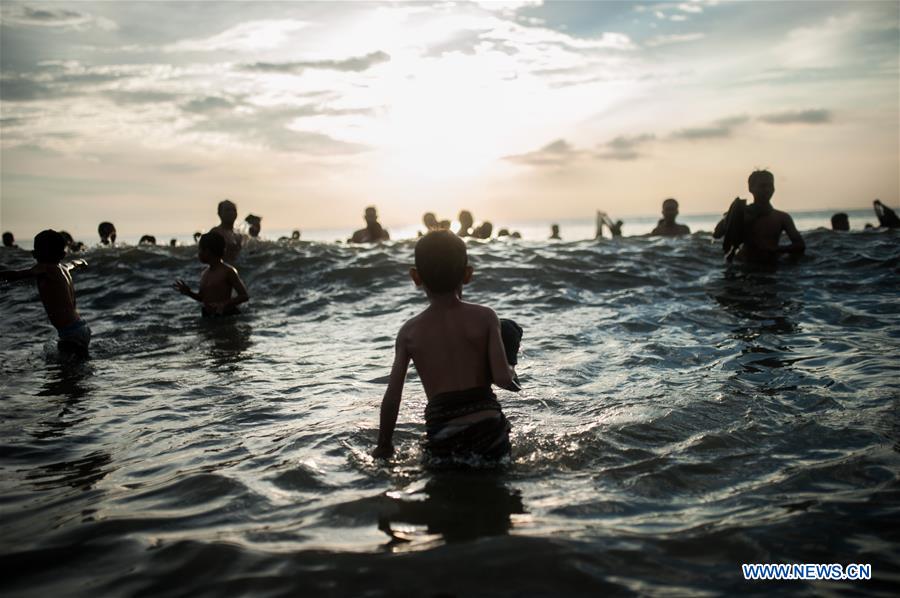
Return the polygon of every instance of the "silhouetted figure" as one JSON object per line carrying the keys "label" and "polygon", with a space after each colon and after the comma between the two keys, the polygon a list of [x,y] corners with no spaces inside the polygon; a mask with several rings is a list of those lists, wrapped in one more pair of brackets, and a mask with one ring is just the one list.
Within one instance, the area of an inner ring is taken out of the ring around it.
{"label": "silhouetted figure", "polygon": [[2,234],[3,247],[8,248],[19,248],[15,243],[14,236],[12,232],[7,231]]}
{"label": "silhouetted figure", "polygon": [[33,255],[38,264],[24,270],[0,272],[0,280],[9,281],[35,279],[39,294],[50,322],[58,331],[58,348],[61,353],[73,354],[82,357],[87,357],[91,334],[91,330],[78,313],[71,271],[88,265],[84,260],[75,260],[66,264],[60,263],[66,252],[66,240],[59,232],[48,229],[35,236]]}
{"label": "silhouetted figure", "polygon": [[599,239],[603,237],[603,227],[605,226],[609,228],[611,237],[614,238],[622,237],[622,231],[623,221],[619,220],[614,222],[604,211],[597,211],[596,222],[596,233],[595,238]]}
{"label": "silhouetted figure", "polygon": [[428,399],[425,412],[426,428],[426,453],[429,459],[454,460],[474,456],[497,461],[510,453],[509,425],[492,390],[492,384],[513,391],[520,390],[514,367],[522,329],[509,320],[505,339],[501,330],[501,322],[490,308],[462,301],[462,287],[471,280],[473,269],[468,263],[465,241],[449,231],[436,231],[427,234],[417,242],[415,250],[415,267],[410,270],[410,276],[417,287],[423,287],[429,301],[429,307],[405,323],[398,334],[393,365],[381,407],[378,443],[372,454],[374,458],[386,458],[394,454],[392,440],[409,363],[412,358]]}
{"label": "silhouetted figure", "polygon": [[371,243],[389,240],[389,234],[378,222],[377,212],[375,207],[370,206],[365,209],[364,216],[366,227],[362,229],[355,231],[348,242],[353,243]]}
{"label": "silhouetted figure", "polygon": [[291,240],[294,241],[299,241],[300,239],[301,234],[299,230],[293,230],[291,236]]}
{"label": "silhouetted figure", "polygon": [[[726,218],[723,248],[729,260],[740,247],[738,256],[750,262],[766,264],[774,264],[780,254],[785,253],[799,255],[805,252],[805,244],[790,215],[773,208],[770,202],[775,190],[773,174],[766,170],[752,172],[748,180],[748,187],[754,198],[754,202],[747,207],[746,201],[738,198],[733,201]],[[791,241],[790,245],[780,247],[779,242],[782,231],[786,233]]]}
{"label": "silhouetted figure", "polygon": [[438,225],[438,229],[441,230],[450,230],[452,224],[450,220],[446,219],[444,219],[439,221]]}
{"label": "silhouetted figure", "polygon": [[67,244],[67,248],[69,252],[79,252],[85,250],[85,245],[81,242],[77,242],[73,239],[72,235],[65,231],[58,231],[65,239]]}
{"label": "silhouetted figure", "polygon": [[440,229],[440,225],[435,214],[431,212],[428,212],[423,215],[423,223],[426,229],[426,233],[431,231]]}
{"label": "silhouetted figure", "polygon": [[170,238],[169,246],[172,247],[176,247],[177,245],[177,239],[173,238],[171,240]]}
{"label": "silhouetted figure", "polygon": [[212,228],[210,232],[216,233],[222,236],[225,241],[225,249],[224,258],[227,263],[233,263],[239,256],[242,246],[243,241],[242,236],[238,232],[234,230],[234,223],[237,217],[237,209],[236,204],[227,199],[219,203],[217,209],[217,213],[220,219],[220,224]]}
{"label": "silhouetted figure", "polygon": [[551,224],[551,236],[548,238],[551,240],[561,240],[560,233],[560,228],[558,224]]}
{"label": "silhouetted figure", "polygon": [[501,237],[506,237],[510,236],[510,233],[508,229],[504,228],[503,228],[498,231],[498,238]]}
{"label": "silhouetted figure", "polygon": [[143,235],[139,241],[139,245],[156,245],[156,240],[155,236],[151,235]]}
{"label": "silhouetted figure", "polygon": [[521,233],[518,231],[513,231],[510,236],[511,238],[516,239],[521,239],[522,237]]}
{"label": "silhouetted figure", "polygon": [[194,243],[198,243],[200,238],[201,237],[203,233],[198,231],[194,233],[193,236]]}
{"label": "silhouetted figure", "polygon": [[892,209],[886,206],[878,199],[873,201],[873,207],[876,215],[879,221],[879,226],[887,228],[900,228],[900,219]]}
{"label": "silhouetted figure", "polygon": [[676,223],[676,219],[679,213],[679,203],[673,198],[667,198],[662,205],[662,213],[663,217],[650,234],[654,236],[665,236],[670,237],[690,234],[690,230],[688,226]]}
{"label": "silhouetted figure", "polygon": [[849,219],[847,213],[835,213],[831,218],[831,225],[833,231],[850,231]]}
{"label": "silhouetted figure", "polygon": [[464,237],[471,236],[471,229],[474,223],[474,219],[471,213],[467,210],[463,210],[458,214],[459,228],[456,234],[460,237]]}
{"label": "silhouetted figure", "polygon": [[223,262],[226,246],[224,237],[219,234],[211,232],[201,236],[198,245],[198,260],[207,265],[201,276],[198,292],[194,293],[183,280],[177,279],[172,287],[182,294],[188,296],[202,304],[201,312],[204,317],[227,316],[240,313],[236,306],[249,300],[246,287],[234,267]]}
{"label": "silhouetted figure", "polygon": [[493,231],[493,226],[491,222],[485,221],[473,231],[472,236],[478,239],[490,239]]}
{"label": "silhouetted figure", "polygon": [[116,239],[116,230],[113,224],[109,222],[101,222],[98,226],[98,232],[100,239],[102,245],[114,246]]}
{"label": "silhouetted figure", "polygon": [[249,236],[253,239],[258,239],[261,229],[261,217],[250,214],[245,217],[245,222],[249,225],[248,232]]}

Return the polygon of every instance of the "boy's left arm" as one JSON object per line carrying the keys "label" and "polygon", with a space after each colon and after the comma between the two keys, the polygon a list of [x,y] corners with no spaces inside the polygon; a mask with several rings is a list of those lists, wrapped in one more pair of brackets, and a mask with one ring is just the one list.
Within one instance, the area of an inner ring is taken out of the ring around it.
{"label": "boy's left arm", "polygon": [[791,241],[791,245],[779,247],[779,251],[783,253],[802,254],[805,252],[805,242],[797,229],[790,215],[786,214],[784,215],[783,229],[786,233]]}
{"label": "boy's left arm", "polygon": [[236,306],[249,300],[249,295],[246,287],[235,268],[232,267],[228,269],[228,279],[230,284],[237,294],[225,303],[225,307],[227,308]]}
{"label": "boy's left arm", "polygon": [[383,398],[380,411],[380,421],[378,443],[371,455],[375,458],[389,458],[394,451],[392,440],[401,401],[403,388],[408,369],[408,365],[410,357],[404,341],[404,329],[401,329],[396,341],[395,356],[389,379],[388,386]]}

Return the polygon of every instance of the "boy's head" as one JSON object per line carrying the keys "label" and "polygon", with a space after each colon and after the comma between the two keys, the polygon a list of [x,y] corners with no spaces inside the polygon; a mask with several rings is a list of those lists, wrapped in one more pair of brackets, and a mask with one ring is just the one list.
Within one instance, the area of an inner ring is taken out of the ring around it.
{"label": "boy's head", "polygon": [[427,233],[417,243],[415,249],[415,268],[411,269],[411,277],[417,286],[424,285],[429,293],[437,294],[452,293],[470,280],[472,273],[472,268],[468,266],[466,245],[459,237],[449,231],[440,230]]}
{"label": "boy's head", "polygon": [[2,239],[4,247],[13,247],[15,242],[13,234],[10,232],[4,232],[2,235]]}
{"label": "boy's head", "polygon": [[223,225],[232,226],[237,216],[237,209],[235,203],[227,199],[225,199],[218,204],[217,213]]}
{"label": "boy's head", "polygon": [[667,198],[662,205],[662,214],[664,219],[669,222],[674,222],[674,221],[679,213],[679,205],[676,199],[672,198]]}
{"label": "boy's head", "polygon": [[198,245],[198,256],[201,262],[209,264],[213,263],[218,260],[221,260],[224,256],[226,244],[225,238],[221,235],[215,232],[208,232],[200,237]]}
{"label": "boy's head", "polygon": [[749,190],[757,201],[769,201],[774,193],[775,189],[774,184],[774,175],[767,170],[757,170],[750,174],[748,181],[748,186]]}
{"label": "boy's head", "polygon": [[845,213],[835,213],[831,218],[831,223],[833,231],[849,231],[850,228],[848,215]]}
{"label": "boy's head", "polygon": [[66,240],[60,233],[52,229],[48,229],[37,234],[34,238],[34,249],[32,253],[35,259],[41,263],[59,263],[65,255],[66,249]]}
{"label": "boy's head", "polygon": [[107,245],[111,243],[115,243],[116,237],[116,230],[114,226],[111,222],[101,222],[98,226],[98,232],[102,244]]}

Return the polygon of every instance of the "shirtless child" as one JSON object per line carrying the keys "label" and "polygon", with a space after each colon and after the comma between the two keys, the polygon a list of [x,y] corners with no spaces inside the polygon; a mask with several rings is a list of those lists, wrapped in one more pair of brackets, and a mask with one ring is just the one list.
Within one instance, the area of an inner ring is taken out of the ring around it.
{"label": "shirtless child", "polygon": [[198,260],[208,265],[201,275],[199,290],[195,294],[183,280],[177,279],[173,287],[181,293],[202,303],[202,313],[203,317],[225,316],[238,314],[237,305],[248,301],[249,297],[246,287],[234,267],[223,262],[226,242],[222,236],[214,232],[209,232],[200,237],[198,245]]}
{"label": "shirtless child", "polygon": [[87,357],[91,334],[90,328],[81,318],[77,310],[71,271],[79,267],[88,266],[84,260],[77,260],[64,264],[59,263],[65,255],[66,240],[59,232],[52,230],[44,230],[35,236],[33,255],[38,263],[26,270],[0,272],[0,280],[9,281],[35,278],[40,297],[50,321],[58,331],[58,348],[61,353],[73,354],[82,357]]}
{"label": "shirtless child", "polygon": [[212,228],[210,232],[215,232],[221,235],[224,239],[226,243],[224,257],[225,261],[229,263],[234,263],[237,259],[241,251],[243,238],[241,234],[234,230],[234,223],[237,217],[237,208],[235,203],[227,199],[222,201],[218,204],[217,213],[220,219],[220,224]]}
{"label": "shirtless child", "polygon": [[430,306],[402,326],[396,340],[394,363],[381,407],[378,444],[372,454],[375,458],[386,458],[393,454],[392,440],[408,366],[411,358],[421,379],[428,401],[425,412],[426,428],[426,453],[433,458],[467,458],[471,455],[495,461],[509,454],[509,425],[491,388],[492,383],[507,390],[520,390],[513,366],[522,329],[507,319],[502,323],[491,308],[462,301],[462,286],[470,281],[474,270],[468,263],[465,243],[451,231],[431,231],[418,241],[415,250],[415,267],[409,271],[415,285],[424,287]]}
{"label": "shirtless child", "polygon": [[[752,172],[748,180],[748,187],[754,198],[753,204],[747,206],[744,218],[744,238],[743,247],[738,256],[750,262],[773,264],[780,254],[804,254],[805,244],[790,215],[773,208],[770,202],[775,190],[773,174],[765,169]],[[782,232],[786,233],[791,241],[790,245],[778,245]]]}

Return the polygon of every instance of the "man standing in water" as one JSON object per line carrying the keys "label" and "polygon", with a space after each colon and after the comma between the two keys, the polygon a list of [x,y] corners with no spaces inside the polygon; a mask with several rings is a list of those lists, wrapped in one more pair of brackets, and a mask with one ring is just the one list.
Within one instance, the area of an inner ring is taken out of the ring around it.
{"label": "man standing in water", "polygon": [[366,224],[365,228],[355,231],[348,242],[353,243],[369,243],[383,241],[390,239],[388,231],[382,228],[378,220],[377,212],[375,207],[371,206],[365,209],[364,218]]}
{"label": "man standing in water", "polygon": [[671,237],[690,234],[690,230],[688,226],[676,223],[676,219],[679,213],[679,205],[676,199],[672,198],[667,198],[662,205],[662,213],[663,217],[650,234],[653,236],[664,236]]}
{"label": "man standing in water", "polygon": [[[789,214],[773,208],[770,202],[775,190],[773,174],[765,169],[752,172],[748,179],[748,186],[755,199],[748,207],[743,200],[735,200],[726,217],[724,231],[726,253],[733,247],[742,246],[737,256],[747,261],[762,264],[774,264],[780,254],[802,255],[805,251],[805,243]],[[782,232],[786,233],[791,241],[790,245],[778,245]]]}
{"label": "man standing in water", "polygon": [[236,204],[226,198],[218,204],[217,212],[220,219],[220,224],[209,230],[220,235],[225,239],[225,247],[224,260],[228,263],[233,263],[238,257],[240,253],[242,244],[242,236],[238,232],[234,230],[234,223],[237,217],[237,211]]}

